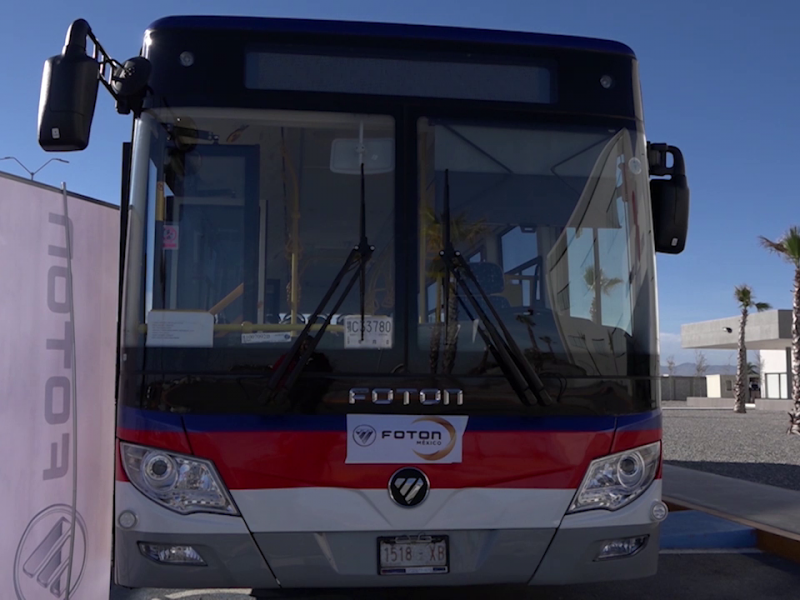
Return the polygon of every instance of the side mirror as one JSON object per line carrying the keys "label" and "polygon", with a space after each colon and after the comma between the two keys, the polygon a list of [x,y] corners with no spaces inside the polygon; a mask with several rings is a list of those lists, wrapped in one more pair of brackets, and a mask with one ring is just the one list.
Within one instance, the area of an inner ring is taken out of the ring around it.
{"label": "side mirror", "polygon": [[49,58],[44,65],[40,95],[38,122],[38,138],[40,146],[47,152],[81,151],[88,146],[92,121],[95,108],[99,83],[100,69],[97,60],[87,55],[86,50],[87,38],[91,31],[87,21],[80,19],[73,22],[68,31],[62,54]]}
{"label": "side mirror", "polygon": [[[690,193],[686,176],[683,155],[677,147],[661,144],[649,144],[648,149],[648,157],[651,175],[660,176],[670,175],[670,179],[652,179],[650,184],[655,249],[657,253],[678,254],[684,250],[688,232]],[[667,157],[670,153],[673,157],[673,167],[667,167]]]}

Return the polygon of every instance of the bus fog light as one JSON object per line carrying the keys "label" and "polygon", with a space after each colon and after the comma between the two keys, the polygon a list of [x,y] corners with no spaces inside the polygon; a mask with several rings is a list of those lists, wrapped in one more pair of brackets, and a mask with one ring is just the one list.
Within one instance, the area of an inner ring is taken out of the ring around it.
{"label": "bus fog light", "polygon": [[668,508],[664,502],[660,501],[657,501],[652,504],[651,509],[651,516],[653,521],[660,522],[666,519],[669,512]]}
{"label": "bus fog light", "polygon": [[137,519],[136,515],[132,511],[126,510],[120,514],[118,518],[118,522],[119,526],[125,529],[129,529],[135,526]]}
{"label": "bus fog light", "polygon": [[205,566],[206,563],[199,553],[191,546],[162,544],[146,543],[140,542],[139,547],[142,554],[154,561],[162,563],[189,565],[198,565]]}
{"label": "bus fog light", "polygon": [[648,535],[634,537],[608,541],[604,543],[595,560],[603,560],[628,557],[632,556],[639,552],[645,545],[649,537]]}

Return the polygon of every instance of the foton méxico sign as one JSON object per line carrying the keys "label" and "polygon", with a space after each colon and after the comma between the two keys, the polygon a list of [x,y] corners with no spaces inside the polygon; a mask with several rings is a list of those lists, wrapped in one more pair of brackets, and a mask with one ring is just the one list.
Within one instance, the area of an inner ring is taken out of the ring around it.
{"label": "foton m\u00e9xico sign", "polygon": [[460,463],[462,459],[462,443],[468,420],[468,416],[433,416],[356,414],[347,416],[347,463],[356,464],[391,464]]}

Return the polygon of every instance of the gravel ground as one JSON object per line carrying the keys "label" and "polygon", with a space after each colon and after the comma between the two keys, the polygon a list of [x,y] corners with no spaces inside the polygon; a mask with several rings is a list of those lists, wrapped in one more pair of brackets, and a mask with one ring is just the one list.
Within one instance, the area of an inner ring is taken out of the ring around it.
{"label": "gravel ground", "polygon": [[729,410],[690,410],[664,410],[663,429],[664,458],[667,463],[742,479],[800,491],[800,436],[787,436],[788,416],[783,412],[749,410],[746,414],[736,414]]}

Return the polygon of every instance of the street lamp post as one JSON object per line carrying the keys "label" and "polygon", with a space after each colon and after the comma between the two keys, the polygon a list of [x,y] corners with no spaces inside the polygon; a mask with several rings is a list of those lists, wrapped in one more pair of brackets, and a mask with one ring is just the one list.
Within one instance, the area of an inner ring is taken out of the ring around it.
{"label": "street lamp post", "polygon": [[13,160],[19,164],[30,176],[30,179],[33,181],[36,174],[52,162],[55,161],[64,163],[69,164],[69,161],[59,158],[52,158],[46,162],[34,171],[29,170],[26,166],[15,157],[11,156],[1,157],[0,161],[9,160]]}

